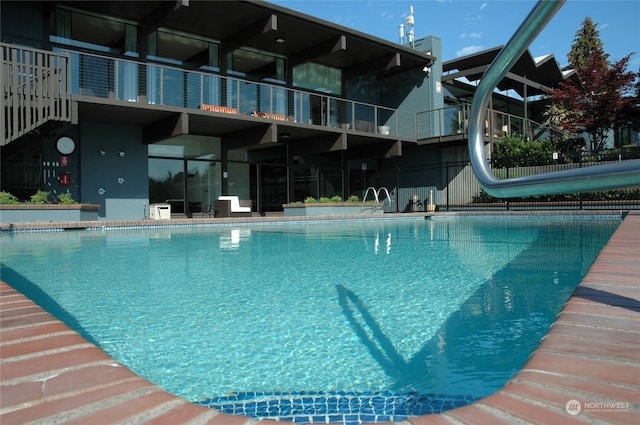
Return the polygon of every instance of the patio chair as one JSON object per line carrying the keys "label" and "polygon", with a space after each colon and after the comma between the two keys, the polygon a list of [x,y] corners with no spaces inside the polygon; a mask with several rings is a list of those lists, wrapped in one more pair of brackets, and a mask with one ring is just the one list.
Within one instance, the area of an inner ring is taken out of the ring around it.
{"label": "patio chair", "polygon": [[214,213],[214,217],[249,217],[252,215],[251,210],[251,200],[241,200],[236,196],[219,196],[215,202]]}

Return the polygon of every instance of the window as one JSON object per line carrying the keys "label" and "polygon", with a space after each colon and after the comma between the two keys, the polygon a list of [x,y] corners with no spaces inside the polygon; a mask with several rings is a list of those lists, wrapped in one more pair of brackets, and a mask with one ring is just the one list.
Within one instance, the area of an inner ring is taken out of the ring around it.
{"label": "window", "polygon": [[65,8],[57,8],[56,13],[56,36],[51,38],[54,43],[68,45],[101,52],[115,54],[123,54],[131,56],[137,56],[137,29],[134,23],[127,22],[107,17],[93,15]]}
{"label": "window", "polygon": [[325,66],[311,63],[307,63],[293,68],[293,83],[295,86],[312,90],[325,93],[331,93],[338,96],[342,95],[342,73],[340,69]]}
{"label": "window", "polygon": [[234,51],[228,55],[229,72],[248,77],[251,79],[261,81],[269,81],[283,84],[286,80],[285,71],[285,59],[266,52],[245,48],[241,48]]}
{"label": "window", "polygon": [[150,35],[148,41],[148,54],[150,58],[155,60],[174,64],[182,67],[203,69],[216,71],[219,70],[219,44],[214,41],[196,37],[191,35],[173,32],[166,30],[158,30]]}

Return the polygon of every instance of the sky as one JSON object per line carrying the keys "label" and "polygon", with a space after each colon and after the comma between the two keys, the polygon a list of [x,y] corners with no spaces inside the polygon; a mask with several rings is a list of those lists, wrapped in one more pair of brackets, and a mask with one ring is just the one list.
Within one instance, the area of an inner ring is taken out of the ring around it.
{"label": "sky", "polygon": [[[530,0],[268,0],[269,2],[374,36],[388,41],[399,42],[398,26],[404,23],[413,5],[416,39],[434,34],[442,40],[443,60],[448,60],[506,44],[537,2]],[[596,23],[605,53],[610,54],[610,61],[617,61],[633,51],[627,71],[638,72],[640,67],[640,0],[568,0],[528,48],[534,58],[552,53],[561,67],[567,66],[567,57],[577,32],[581,29],[583,20],[588,16]]]}

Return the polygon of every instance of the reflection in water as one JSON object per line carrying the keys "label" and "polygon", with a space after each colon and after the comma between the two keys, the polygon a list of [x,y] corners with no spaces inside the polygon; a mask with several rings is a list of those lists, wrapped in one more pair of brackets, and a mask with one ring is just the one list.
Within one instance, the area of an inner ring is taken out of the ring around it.
{"label": "reflection in water", "polygon": [[219,245],[221,249],[230,250],[237,250],[239,247],[241,241],[246,241],[250,238],[251,234],[251,229],[231,229],[229,234],[221,234],[219,237]]}
{"label": "reflection in water", "polygon": [[72,318],[113,356],[152,381],[190,400],[238,391],[385,391],[485,395],[496,390],[524,363],[619,221],[573,220],[519,220],[502,217],[498,219],[383,220],[367,222],[294,224],[246,227],[209,227],[8,235],[0,235],[4,265],[3,280],[32,282],[31,296],[42,299],[44,294],[60,307],[51,310]]}

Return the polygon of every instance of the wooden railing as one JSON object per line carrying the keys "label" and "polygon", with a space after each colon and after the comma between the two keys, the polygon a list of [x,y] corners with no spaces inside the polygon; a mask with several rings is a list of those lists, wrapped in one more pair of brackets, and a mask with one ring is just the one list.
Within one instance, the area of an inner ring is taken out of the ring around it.
{"label": "wooden railing", "polygon": [[71,94],[69,80],[69,56],[22,46],[0,43],[2,51],[2,67],[0,71],[2,90],[0,122],[2,130],[2,137],[0,145],[5,145],[36,129],[51,120],[71,122]]}

